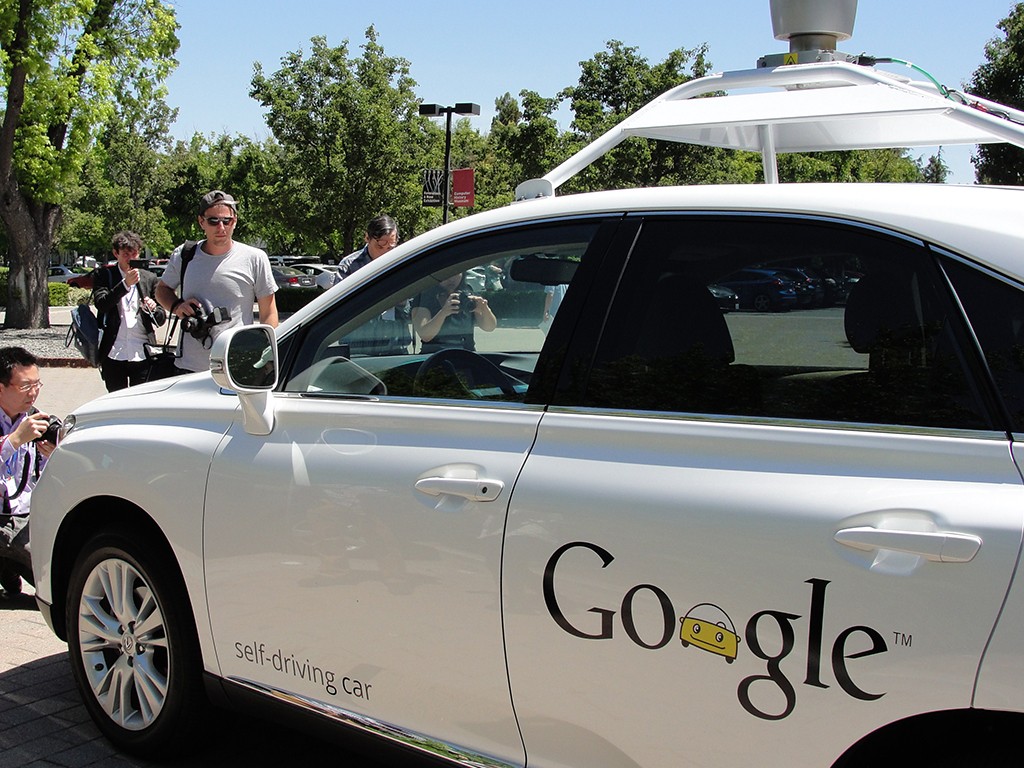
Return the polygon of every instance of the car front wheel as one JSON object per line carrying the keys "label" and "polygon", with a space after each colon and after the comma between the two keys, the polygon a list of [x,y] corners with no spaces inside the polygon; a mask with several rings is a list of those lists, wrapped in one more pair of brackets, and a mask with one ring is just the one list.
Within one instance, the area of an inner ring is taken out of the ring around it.
{"label": "car front wheel", "polygon": [[74,677],[88,711],[103,734],[120,749],[142,755],[156,755],[178,750],[195,736],[194,730],[205,709],[198,645],[180,578],[151,542],[110,533],[95,536],[82,551],[73,570],[66,609],[70,660]]}

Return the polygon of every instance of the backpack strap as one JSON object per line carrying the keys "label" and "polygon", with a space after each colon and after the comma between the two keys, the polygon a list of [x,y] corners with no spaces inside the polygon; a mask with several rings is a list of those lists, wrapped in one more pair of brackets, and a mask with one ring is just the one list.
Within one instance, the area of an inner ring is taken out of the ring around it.
{"label": "backpack strap", "polygon": [[184,280],[187,267],[190,261],[194,258],[198,245],[197,241],[188,240],[184,243],[181,258],[181,272],[180,281],[181,295],[185,296],[184,284]]}

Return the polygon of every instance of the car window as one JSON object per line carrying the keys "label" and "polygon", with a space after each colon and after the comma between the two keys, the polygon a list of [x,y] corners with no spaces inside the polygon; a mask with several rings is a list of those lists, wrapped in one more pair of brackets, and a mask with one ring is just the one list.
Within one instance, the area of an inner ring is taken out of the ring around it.
{"label": "car window", "polygon": [[943,263],[984,354],[988,369],[995,383],[1004,406],[1011,430],[1018,433],[1024,430],[1024,293],[1020,284],[1010,282],[949,256]]}
{"label": "car window", "polygon": [[421,397],[512,402],[525,402],[550,330],[564,298],[573,290],[574,276],[600,223],[592,221],[508,230],[455,242],[416,256],[367,285],[316,320],[302,340],[283,390],[311,395],[340,395]]}
{"label": "car window", "polygon": [[584,390],[583,404],[596,407],[880,424],[990,429],[990,418],[966,372],[962,323],[932,257],[923,245],[868,229],[787,217],[682,217],[644,222],[611,305]]}

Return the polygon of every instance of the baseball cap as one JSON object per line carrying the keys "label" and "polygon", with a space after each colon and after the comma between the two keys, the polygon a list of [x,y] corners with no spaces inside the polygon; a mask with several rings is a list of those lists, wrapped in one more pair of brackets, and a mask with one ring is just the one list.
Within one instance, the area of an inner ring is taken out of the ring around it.
{"label": "baseball cap", "polygon": [[230,195],[220,190],[212,190],[201,198],[199,206],[199,215],[203,215],[209,208],[219,205],[224,205],[228,206],[237,213],[237,204],[235,199]]}

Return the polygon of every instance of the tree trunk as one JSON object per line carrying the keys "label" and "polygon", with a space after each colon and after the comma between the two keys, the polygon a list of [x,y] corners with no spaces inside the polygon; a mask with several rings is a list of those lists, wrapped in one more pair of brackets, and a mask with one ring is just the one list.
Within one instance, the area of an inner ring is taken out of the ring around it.
{"label": "tree trunk", "polygon": [[8,295],[4,327],[10,329],[49,328],[48,263],[53,241],[61,216],[61,207],[47,203],[32,204],[24,199],[16,180],[10,178],[7,184],[0,192],[0,217],[6,226],[9,249]]}

